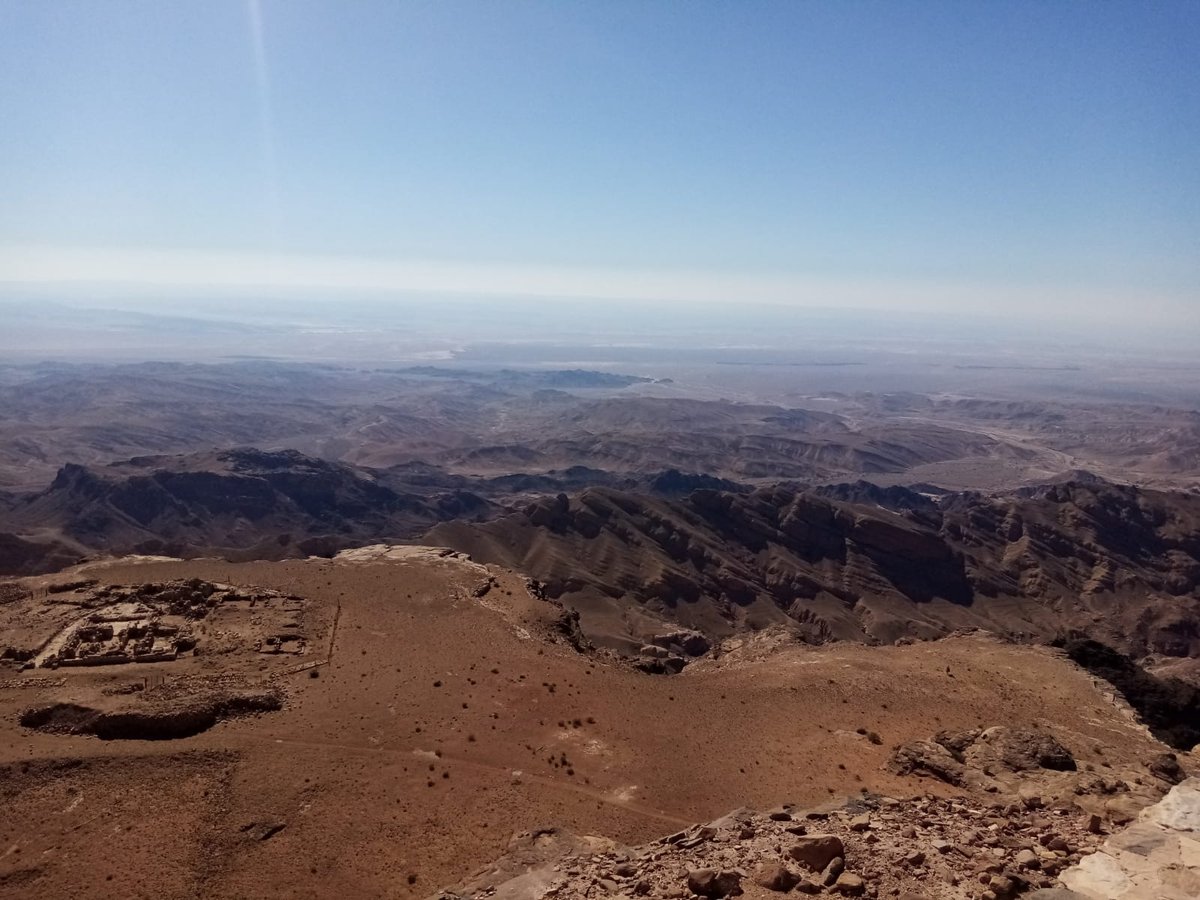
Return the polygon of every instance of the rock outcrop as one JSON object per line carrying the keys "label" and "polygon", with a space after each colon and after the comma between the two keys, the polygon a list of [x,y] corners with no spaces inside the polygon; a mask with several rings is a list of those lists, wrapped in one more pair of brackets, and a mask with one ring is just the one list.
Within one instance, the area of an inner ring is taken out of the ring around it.
{"label": "rock outcrop", "polygon": [[1075,771],[1077,767],[1073,755],[1049,733],[1038,729],[997,727],[959,732],[941,732],[931,741],[910,741],[895,749],[889,766],[897,775],[915,774],[932,776],[949,784],[960,786],[969,781],[976,783],[1008,773],[1021,773],[1033,770]]}
{"label": "rock outcrop", "polygon": [[279,710],[283,704],[283,695],[275,689],[213,689],[176,697],[153,698],[147,702],[121,705],[110,709],[100,709],[72,703],[56,703],[28,708],[20,716],[20,724],[24,727],[44,732],[68,735],[93,735],[103,740],[170,740],[190,737],[207,730],[223,719]]}

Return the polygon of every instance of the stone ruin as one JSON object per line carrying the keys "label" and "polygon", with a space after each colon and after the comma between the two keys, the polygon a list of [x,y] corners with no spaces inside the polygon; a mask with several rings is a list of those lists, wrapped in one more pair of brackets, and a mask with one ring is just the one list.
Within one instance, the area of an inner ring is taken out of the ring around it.
{"label": "stone ruin", "polygon": [[64,629],[52,639],[37,659],[38,666],[48,668],[171,661],[196,647],[197,639],[188,623],[204,618],[217,602],[215,585],[195,579],[187,581],[133,586],[108,586],[95,591],[89,604],[99,606]]}
{"label": "stone ruin", "polygon": [[255,648],[258,652],[268,654],[303,654],[307,648],[307,641],[302,635],[291,633],[266,636],[256,641]]}
{"label": "stone ruin", "polygon": [[[38,667],[51,668],[137,663],[168,662],[196,649],[199,639],[192,626],[223,604],[247,604],[251,609],[261,603],[280,601],[284,611],[299,611],[303,606],[303,599],[258,589],[248,593],[228,585],[216,584],[197,579],[127,586],[110,585],[95,590],[83,606],[91,611],[64,628],[43,647],[33,660]],[[261,652],[303,653],[307,642],[299,633],[289,632],[260,639],[255,645]]]}

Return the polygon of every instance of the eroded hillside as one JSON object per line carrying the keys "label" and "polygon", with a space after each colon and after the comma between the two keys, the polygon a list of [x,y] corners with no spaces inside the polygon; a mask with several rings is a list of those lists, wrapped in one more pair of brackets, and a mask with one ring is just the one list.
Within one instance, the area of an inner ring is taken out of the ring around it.
{"label": "eroded hillside", "polygon": [[1094,480],[1035,488],[1004,495],[959,494],[936,496],[863,484],[811,491],[776,486],[744,494],[699,490],[678,501],[599,489],[535,502],[519,512],[479,525],[453,523],[435,527],[425,539],[467,551],[480,559],[516,568],[544,581],[548,593],[581,610],[585,629],[599,640],[633,649],[670,624],[682,624],[715,638],[776,623],[790,624],[811,640],[893,641],[902,637],[933,637],[957,628],[977,626],[1012,636],[1045,640],[1078,631],[1133,653],[1191,657],[1200,652],[1200,496],[1120,486]]}

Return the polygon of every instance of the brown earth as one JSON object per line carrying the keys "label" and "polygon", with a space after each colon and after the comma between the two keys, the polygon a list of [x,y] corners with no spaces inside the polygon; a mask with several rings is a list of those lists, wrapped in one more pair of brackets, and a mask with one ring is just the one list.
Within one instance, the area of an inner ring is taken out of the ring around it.
{"label": "brown earth", "polygon": [[[116,562],[87,570],[103,587],[192,578],[306,598],[316,617],[304,655],[285,662],[231,642],[224,652],[200,653],[173,662],[19,672],[11,666],[0,682],[0,761],[6,814],[0,824],[0,897],[424,896],[503,854],[513,833],[550,824],[635,845],[744,805],[767,809],[784,801],[808,805],[868,790],[904,798],[920,793],[957,797],[964,788],[886,770],[894,746],[939,732],[999,724],[1045,728],[1096,771],[1137,766],[1164,749],[1088,675],[1048,648],[1012,645],[977,633],[904,646],[876,647],[839,643],[814,648],[762,635],[669,679],[643,674],[602,653],[580,653],[562,636],[560,606],[529,596],[522,577],[430,551],[402,548],[389,552],[365,550],[337,560],[231,563],[213,560]],[[277,689],[285,697],[282,710],[226,719],[191,737],[167,741],[114,740],[39,731],[18,724],[23,710],[57,703],[136,706],[142,692],[169,691],[183,703],[214,678],[250,689]]]}

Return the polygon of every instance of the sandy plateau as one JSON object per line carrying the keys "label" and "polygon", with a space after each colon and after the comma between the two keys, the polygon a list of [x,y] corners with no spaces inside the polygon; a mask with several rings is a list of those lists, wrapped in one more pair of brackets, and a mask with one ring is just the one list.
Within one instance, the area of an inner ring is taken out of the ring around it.
{"label": "sandy plateau", "polygon": [[[607,653],[577,649],[570,614],[530,592],[524,577],[439,549],[372,547],[325,559],[260,562],[120,560],[20,581],[0,608],[7,643],[28,648],[0,669],[0,897],[426,897],[482,873],[512,850],[513,835],[549,828],[626,847],[644,844],[743,807],[807,809],[834,801],[955,804],[1018,803],[1020,784],[1037,784],[1047,814],[1078,828],[1079,816],[1095,814],[1107,832],[1162,795],[1171,785],[1146,766],[1165,750],[1110,691],[1053,649],[1001,642],[980,632],[897,646],[801,645],[772,630],[740,639],[675,676],[646,675]],[[1052,735],[1078,763],[1070,782],[1045,782],[1057,772],[944,779],[896,765],[897,749],[932,736],[1000,725]],[[991,887],[975,878],[952,884],[935,867],[920,869],[930,897],[981,897]],[[864,883],[864,892],[887,897],[907,882],[878,875]],[[660,891],[692,897],[687,883],[671,874]],[[138,642],[161,652],[133,662]],[[633,895],[636,884],[613,883],[612,893]],[[100,665],[67,662],[122,653]],[[504,879],[474,889],[490,897]],[[747,895],[769,895],[747,877]]]}

